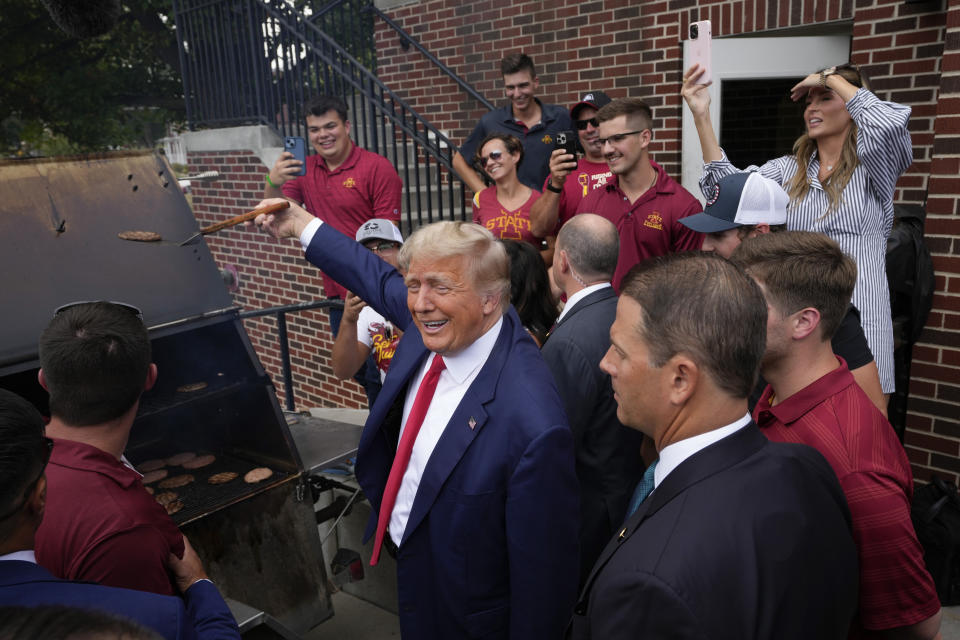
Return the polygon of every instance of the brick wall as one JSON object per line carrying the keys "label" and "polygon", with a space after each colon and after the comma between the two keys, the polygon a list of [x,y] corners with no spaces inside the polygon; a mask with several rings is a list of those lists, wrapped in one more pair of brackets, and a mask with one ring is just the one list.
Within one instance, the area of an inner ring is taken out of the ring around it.
{"label": "brick wall", "polygon": [[[240,226],[207,236],[206,240],[219,267],[236,266],[241,285],[233,295],[236,303],[247,310],[314,301],[324,297],[318,271],[305,262],[299,243],[291,239],[279,243],[257,229]],[[353,381],[341,382],[333,377],[329,364],[332,339],[326,310],[312,310],[287,315],[287,321],[296,409],[301,410],[311,407],[327,406],[366,408],[366,397],[361,387]],[[226,150],[222,152],[188,152],[188,162],[191,172],[216,170],[222,177],[215,183],[195,183],[192,187],[192,202],[199,224],[203,226],[227,219],[255,207],[262,197],[263,183],[267,169],[250,150]],[[281,403],[286,402],[275,318],[268,317],[246,319],[244,324],[256,351],[276,387]]]}

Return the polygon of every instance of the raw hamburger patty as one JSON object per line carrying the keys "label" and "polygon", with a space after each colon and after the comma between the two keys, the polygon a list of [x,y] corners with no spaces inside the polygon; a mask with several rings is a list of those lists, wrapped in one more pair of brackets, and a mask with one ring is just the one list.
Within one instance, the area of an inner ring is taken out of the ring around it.
{"label": "raw hamburger patty", "polygon": [[235,472],[230,472],[228,471],[215,474],[207,479],[208,483],[216,485],[219,484],[223,484],[231,481],[238,477],[239,474]]}
{"label": "raw hamburger patty", "polygon": [[164,506],[168,515],[172,515],[178,512],[184,507],[184,503],[180,500],[175,500]]}
{"label": "raw hamburger patty", "polygon": [[124,231],[117,233],[120,239],[143,242],[155,242],[161,240],[161,236],[159,233],[148,231],[142,231],[134,230],[132,231]]}
{"label": "raw hamburger patty", "polygon": [[140,472],[145,474],[146,473],[160,469],[167,465],[165,459],[152,459],[144,462],[137,467]]}
{"label": "raw hamburger patty", "polygon": [[168,491],[157,494],[154,499],[159,503],[164,506],[176,500],[178,496],[173,492]]}
{"label": "raw hamburger patty", "polygon": [[175,488],[184,486],[194,481],[194,476],[189,474],[184,474],[182,475],[174,476],[160,482],[158,486],[164,489]]}
{"label": "raw hamburger patty", "polygon": [[183,452],[170,457],[166,459],[166,464],[173,466],[177,466],[182,465],[186,462],[192,460],[197,457],[196,453],[190,452]]}
{"label": "raw hamburger patty", "polygon": [[208,386],[206,382],[198,382],[182,385],[175,390],[182,393],[188,393],[198,391],[203,389]]}
{"label": "raw hamburger patty", "polygon": [[165,469],[160,469],[145,473],[142,479],[143,484],[149,484],[163,479],[167,477],[169,472]]}
{"label": "raw hamburger patty", "polygon": [[213,455],[208,454],[199,456],[191,460],[185,462],[181,465],[187,469],[198,469],[212,464],[217,458]]}
{"label": "raw hamburger patty", "polygon": [[245,474],[244,479],[245,482],[251,484],[257,483],[267,479],[273,475],[273,471],[269,468],[262,467],[253,469]]}

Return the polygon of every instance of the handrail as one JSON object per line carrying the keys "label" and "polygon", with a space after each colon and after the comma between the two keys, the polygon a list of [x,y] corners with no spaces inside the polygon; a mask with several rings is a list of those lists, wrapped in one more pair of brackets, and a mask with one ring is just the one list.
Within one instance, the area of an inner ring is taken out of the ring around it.
{"label": "handrail", "polygon": [[461,87],[466,93],[492,111],[496,109],[496,105],[488,100],[474,88],[432,54],[422,45],[374,4],[370,3],[363,10],[374,13],[401,36],[402,42],[408,43],[414,47],[441,71]]}

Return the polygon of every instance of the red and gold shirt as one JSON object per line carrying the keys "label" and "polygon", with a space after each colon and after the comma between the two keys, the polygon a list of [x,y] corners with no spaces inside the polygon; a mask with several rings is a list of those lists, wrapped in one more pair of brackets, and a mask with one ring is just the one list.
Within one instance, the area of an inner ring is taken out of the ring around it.
{"label": "red and gold shirt", "polygon": [[492,232],[498,238],[525,241],[531,244],[539,250],[541,246],[540,238],[533,235],[530,230],[530,210],[541,193],[533,189],[529,199],[515,210],[509,211],[504,208],[497,198],[495,184],[475,194],[473,201],[473,222],[482,225]]}

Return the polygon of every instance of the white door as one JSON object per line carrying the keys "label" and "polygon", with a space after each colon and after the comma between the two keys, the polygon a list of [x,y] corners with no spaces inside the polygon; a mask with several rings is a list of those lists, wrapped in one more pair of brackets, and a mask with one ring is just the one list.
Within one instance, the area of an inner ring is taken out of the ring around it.
{"label": "white door", "polygon": [[[816,70],[844,63],[849,60],[850,35],[767,38],[763,37],[715,38],[712,43],[712,57],[713,83],[709,88],[711,99],[711,119],[717,131],[718,139],[723,140],[721,128],[722,102],[721,85],[726,80],[756,80],[780,78],[802,78]],[[703,201],[698,184],[702,171],[702,156],[699,141],[690,111],[683,102],[682,129],[682,183],[685,188]],[[684,40],[684,71],[690,66],[689,40]]]}

